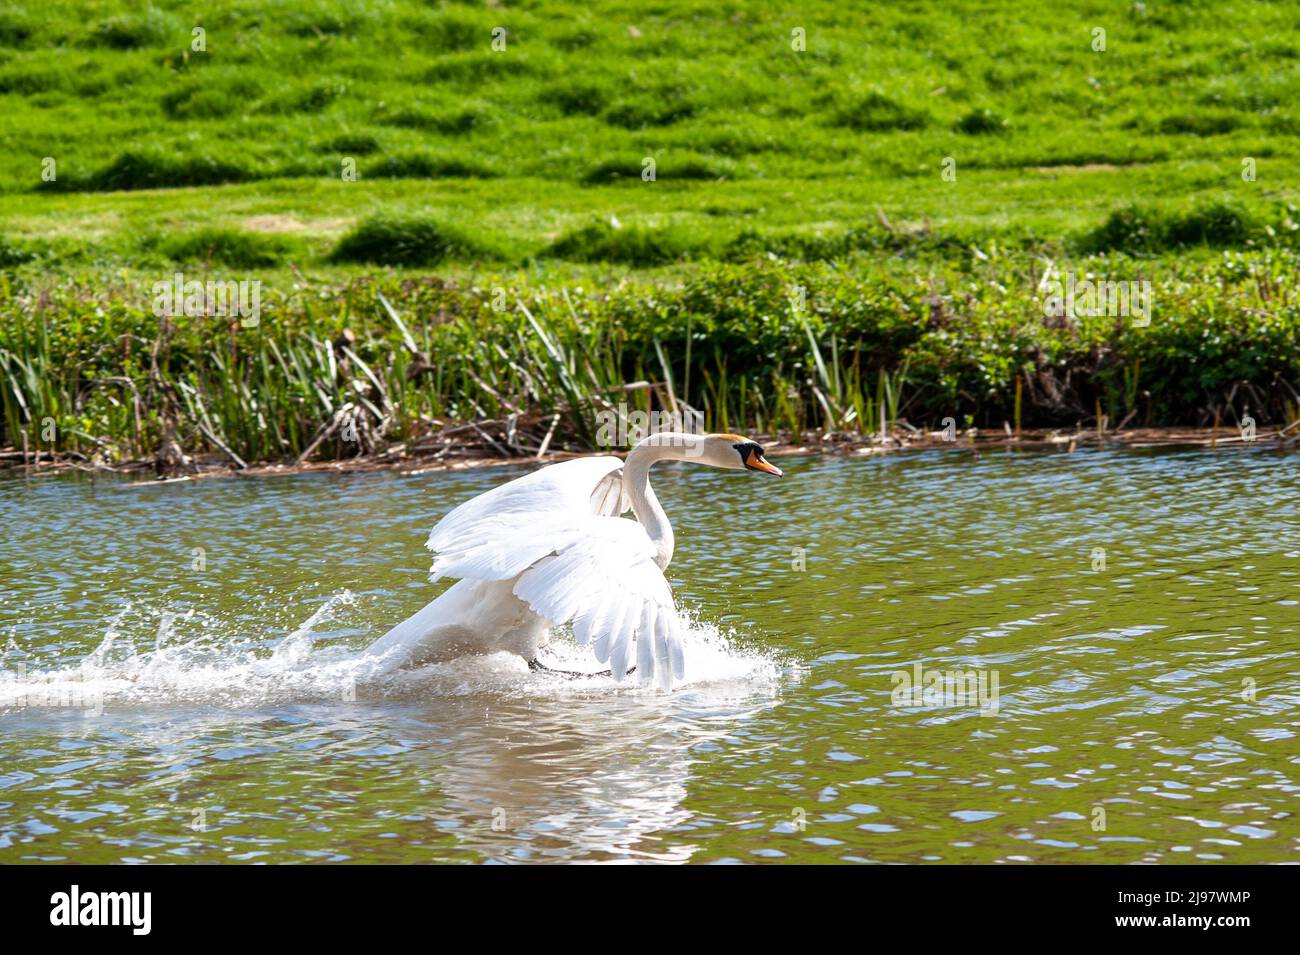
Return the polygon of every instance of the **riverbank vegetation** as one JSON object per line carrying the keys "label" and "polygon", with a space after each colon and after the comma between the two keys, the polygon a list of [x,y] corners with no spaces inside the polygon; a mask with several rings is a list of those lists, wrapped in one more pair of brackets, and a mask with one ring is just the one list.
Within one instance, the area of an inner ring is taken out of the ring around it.
{"label": "riverbank vegetation", "polygon": [[697,265],[674,283],[625,279],[613,285],[578,276],[562,282],[534,284],[526,271],[477,275],[473,281],[425,276],[360,277],[338,285],[302,279],[294,290],[265,292],[256,324],[232,316],[157,316],[151,277],[120,273],[43,289],[10,281],[0,284],[0,385],[5,442],[12,446],[64,450],[107,461],[217,449],[242,462],[437,449],[454,433],[480,440],[502,455],[593,446],[598,411],[699,410],[713,429],[790,434],[945,427],[1099,427],[1235,424],[1249,416],[1261,426],[1286,426],[1300,418],[1296,249],[1281,247],[1150,261],[1112,254],[1071,263],[1078,280],[1116,270],[1150,284],[1149,325],[1134,316],[1059,313],[1049,302],[1058,264],[1038,253],[971,248],[962,255],[894,252],[847,260],[799,262],[767,258]]}

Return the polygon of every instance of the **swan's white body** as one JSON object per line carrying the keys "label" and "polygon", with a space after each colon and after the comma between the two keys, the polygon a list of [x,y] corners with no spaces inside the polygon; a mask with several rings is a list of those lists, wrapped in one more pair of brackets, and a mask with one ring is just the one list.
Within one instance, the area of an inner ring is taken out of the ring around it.
{"label": "swan's white body", "polygon": [[[779,471],[762,460],[762,449],[735,435],[707,436],[665,433],[642,440],[625,461],[606,455],[553,464],[493,489],[455,508],[435,526],[426,545],[435,555],[431,578],[454,577],[461,579],[420,611],[379,638],[367,651],[389,669],[440,661],[466,654],[510,652],[534,662],[552,627],[571,622],[579,645],[591,645],[596,659],[620,681],[633,665],[639,683],[667,688],[684,675],[683,630],[663,570],[671,559],[674,543],[671,527],[648,482],[649,466],[663,459],[693,460],[726,468],[749,467],[746,448],[757,449],[755,470]],[[637,521],[619,516],[631,508]]]}

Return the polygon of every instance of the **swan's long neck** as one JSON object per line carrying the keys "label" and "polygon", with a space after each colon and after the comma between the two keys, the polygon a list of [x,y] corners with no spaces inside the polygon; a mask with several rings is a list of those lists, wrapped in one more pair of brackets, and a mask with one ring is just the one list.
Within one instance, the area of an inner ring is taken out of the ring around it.
{"label": "swan's long neck", "polygon": [[698,458],[699,436],[672,432],[663,432],[651,436],[638,443],[625,460],[623,472],[624,486],[636,517],[643,526],[657,550],[656,562],[661,569],[666,567],[671,560],[675,543],[673,531],[666,514],[649,484],[649,468],[660,460],[684,460]]}

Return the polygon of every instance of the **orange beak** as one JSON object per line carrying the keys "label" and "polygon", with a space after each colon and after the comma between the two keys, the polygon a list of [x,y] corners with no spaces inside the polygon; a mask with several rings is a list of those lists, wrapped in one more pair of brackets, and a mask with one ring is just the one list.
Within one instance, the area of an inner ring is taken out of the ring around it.
{"label": "orange beak", "polygon": [[781,470],[764,459],[752,454],[747,464],[753,469],[761,471],[778,476],[782,476]]}

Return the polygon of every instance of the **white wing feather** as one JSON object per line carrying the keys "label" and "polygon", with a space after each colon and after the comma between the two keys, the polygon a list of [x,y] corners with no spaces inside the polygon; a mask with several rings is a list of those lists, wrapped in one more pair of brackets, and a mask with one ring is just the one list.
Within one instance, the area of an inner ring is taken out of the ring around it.
{"label": "white wing feather", "polygon": [[666,688],[685,674],[680,628],[669,585],[655,561],[656,549],[639,523],[614,517],[589,517],[576,526],[576,534],[521,575],[512,590],[536,612],[556,625],[572,621],[576,638],[580,645],[592,644],[597,661],[609,665],[615,679],[620,681],[635,661],[638,683]]}
{"label": "white wing feather", "polygon": [[681,629],[667,581],[655,561],[656,549],[640,523],[616,517],[630,507],[623,486],[620,459],[598,456],[551,465],[478,496],[451,511],[434,527],[427,545],[435,554],[431,575],[487,580],[507,580],[518,577],[512,592],[555,626],[572,621],[577,642],[591,646],[598,661],[610,666],[615,679],[621,681],[634,660],[639,684],[666,687],[685,673]]}
{"label": "white wing feather", "polygon": [[[455,573],[440,566],[457,560],[471,550],[485,544],[510,543],[510,533],[531,529],[540,518],[554,519],[565,515],[618,514],[627,509],[622,495],[621,460],[608,456],[572,460],[545,467],[486,492],[460,505],[443,517],[433,529],[426,545],[436,556],[432,571],[435,580],[442,576],[477,576]],[[619,495],[609,494],[610,486],[616,481]],[[504,579],[512,574],[481,579]]]}

